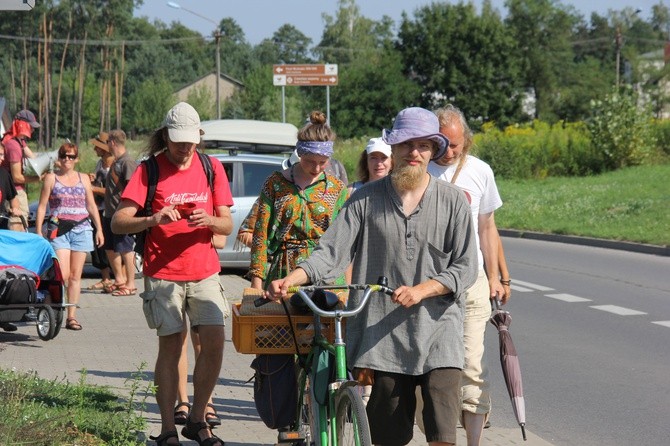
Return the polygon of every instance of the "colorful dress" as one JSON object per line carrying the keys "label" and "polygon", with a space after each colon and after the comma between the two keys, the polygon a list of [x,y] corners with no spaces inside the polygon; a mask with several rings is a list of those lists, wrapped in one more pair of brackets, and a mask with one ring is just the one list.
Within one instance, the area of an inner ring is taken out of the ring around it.
{"label": "colorful dress", "polygon": [[335,177],[325,173],[314,183],[303,190],[299,189],[294,183],[285,178],[281,172],[273,172],[263,185],[259,199],[258,217],[254,227],[254,233],[251,251],[250,275],[264,279],[267,284],[272,280],[284,277],[295,268],[297,263],[307,258],[339,212],[348,197],[348,192],[344,183]]}

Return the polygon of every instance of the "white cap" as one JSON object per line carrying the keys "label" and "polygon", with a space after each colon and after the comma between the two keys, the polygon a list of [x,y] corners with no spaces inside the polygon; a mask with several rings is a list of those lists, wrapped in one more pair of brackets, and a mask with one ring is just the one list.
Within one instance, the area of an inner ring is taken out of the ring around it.
{"label": "white cap", "polygon": [[297,153],[297,150],[294,150],[290,156],[290,157],[283,160],[282,165],[283,169],[287,169],[291,166],[299,162],[300,158]]}
{"label": "white cap", "polygon": [[200,127],[200,119],[198,113],[192,106],[185,102],[180,102],[173,107],[167,114],[163,126],[167,127],[170,140],[173,142],[186,142],[196,144],[200,143],[201,137],[203,133]]}
{"label": "white cap", "polygon": [[387,144],[380,138],[371,138],[368,143],[365,150],[368,155],[374,152],[378,152],[382,153],[388,157],[390,157],[392,152],[391,150],[391,146]]}

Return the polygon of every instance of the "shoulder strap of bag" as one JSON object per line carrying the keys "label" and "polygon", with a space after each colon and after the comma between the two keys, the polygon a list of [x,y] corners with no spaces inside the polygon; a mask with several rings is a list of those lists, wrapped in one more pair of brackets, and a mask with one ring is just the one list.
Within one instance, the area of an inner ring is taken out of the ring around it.
{"label": "shoulder strap of bag", "polygon": [[152,156],[141,162],[144,164],[147,171],[148,178],[148,182],[147,195],[145,200],[144,209],[144,213],[148,216],[152,215],[152,202],[155,195],[157,185],[158,181],[158,164],[156,160],[155,156],[151,155]]}
{"label": "shoulder strap of bag", "polygon": [[457,178],[460,173],[462,168],[465,163],[465,162],[467,155],[463,155],[459,160],[459,162],[456,170],[453,177],[452,178],[450,183],[455,184]]}
{"label": "shoulder strap of bag", "polygon": [[209,156],[198,151],[196,151],[200,159],[204,171],[207,178],[208,184],[213,193],[214,181],[214,174],[213,167],[211,162],[211,158]]}

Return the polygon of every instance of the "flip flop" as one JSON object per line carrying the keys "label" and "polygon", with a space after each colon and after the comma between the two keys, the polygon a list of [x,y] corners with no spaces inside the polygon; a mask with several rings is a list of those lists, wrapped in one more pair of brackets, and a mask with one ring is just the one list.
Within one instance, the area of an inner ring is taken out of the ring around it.
{"label": "flip flop", "polygon": [[136,294],[137,292],[137,288],[129,288],[124,285],[117,287],[116,291],[112,292],[112,296],[131,296]]}

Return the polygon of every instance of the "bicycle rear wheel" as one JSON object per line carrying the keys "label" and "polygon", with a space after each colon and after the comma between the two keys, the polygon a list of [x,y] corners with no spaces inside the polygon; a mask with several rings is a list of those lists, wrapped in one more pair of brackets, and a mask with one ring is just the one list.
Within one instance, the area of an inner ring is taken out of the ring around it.
{"label": "bicycle rear wheel", "polygon": [[336,428],[337,442],[338,446],[372,446],[370,431],[365,405],[361,396],[362,390],[359,385],[342,386],[335,395],[336,409]]}

